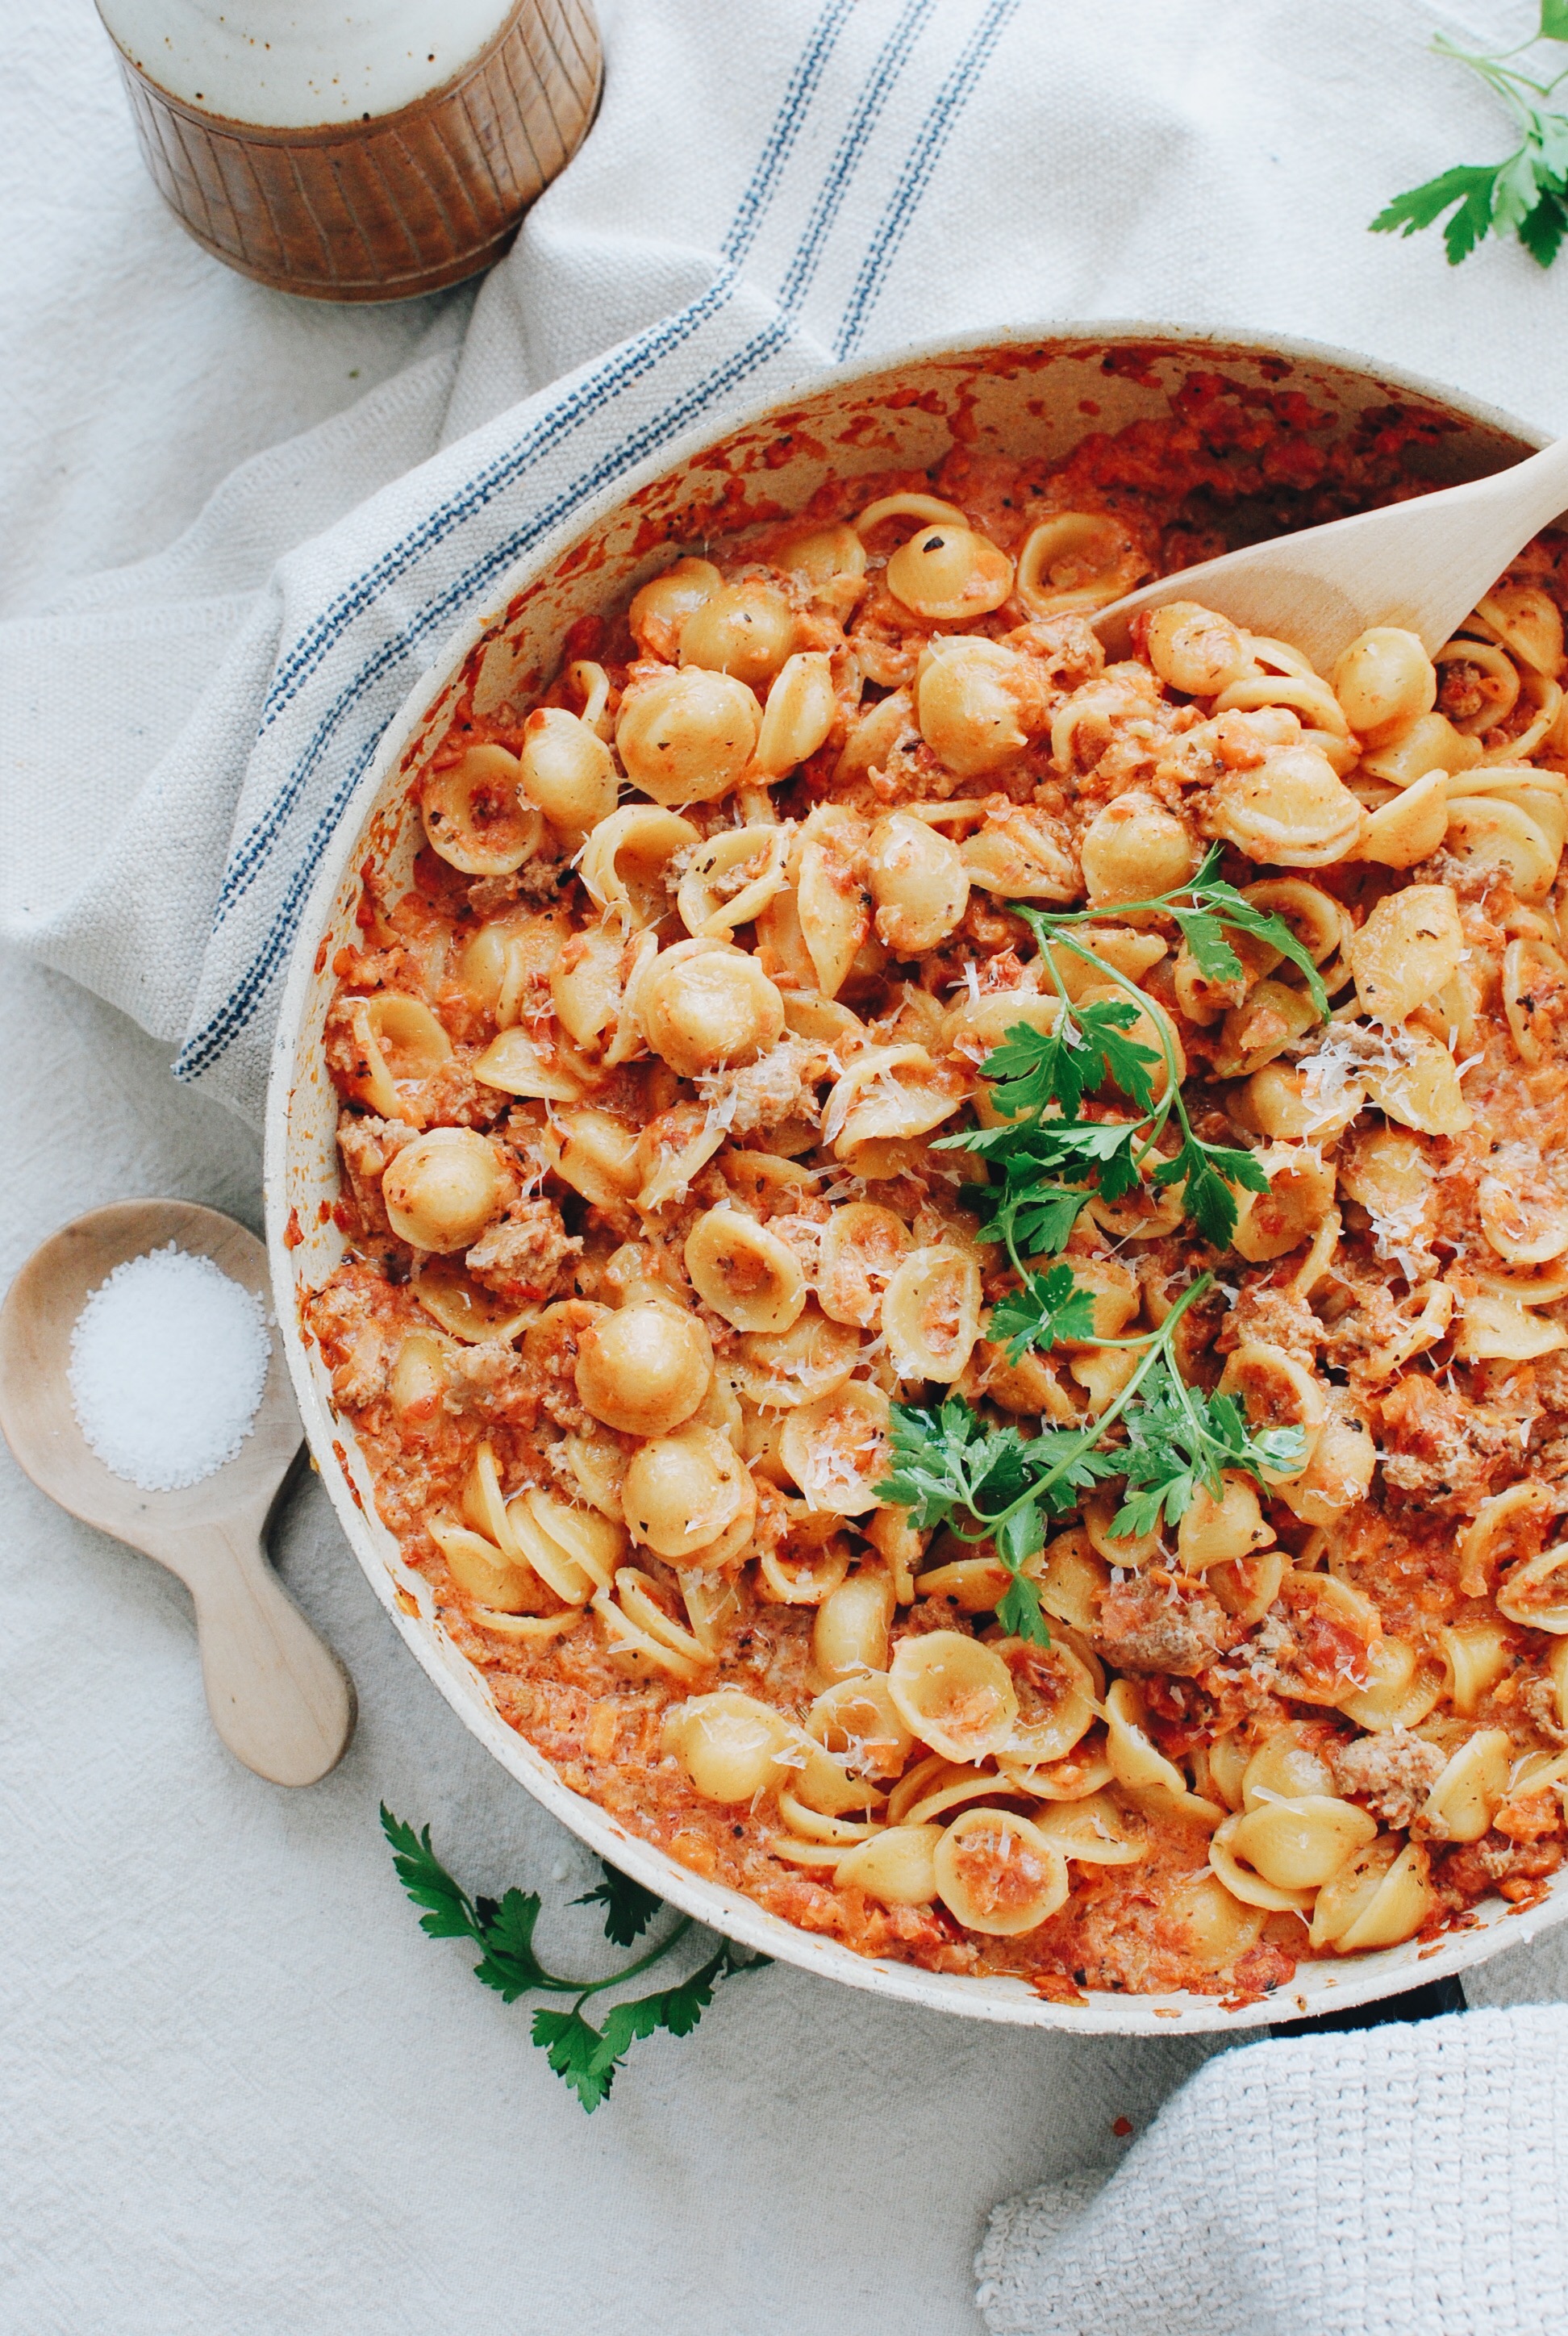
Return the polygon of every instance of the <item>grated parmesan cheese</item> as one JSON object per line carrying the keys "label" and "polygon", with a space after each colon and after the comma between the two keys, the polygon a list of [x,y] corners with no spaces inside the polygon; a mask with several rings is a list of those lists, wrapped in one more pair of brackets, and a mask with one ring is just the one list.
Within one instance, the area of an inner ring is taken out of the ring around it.
{"label": "grated parmesan cheese", "polygon": [[1359,1075],[1369,1069],[1392,1076],[1415,1059],[1417,1046],[1403,1029],[1390,1029],[1363,1022],[1346,1020],[1327,1024],[1314,1050],[1299,1057],[1298,1066],[1303,1078],[1303,1098],[1310,1113],[1309,1134],[1314,1134],[1341,1117],[1363,1082]]}

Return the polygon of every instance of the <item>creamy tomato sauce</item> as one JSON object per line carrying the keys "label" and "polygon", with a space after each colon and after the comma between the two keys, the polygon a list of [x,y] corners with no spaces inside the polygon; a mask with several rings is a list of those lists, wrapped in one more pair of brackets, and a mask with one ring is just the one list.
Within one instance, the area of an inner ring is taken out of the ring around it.
{"label": "creamy tomato sauce", "polygon": [[[1384,628],[1331,676],[1198,610],[1135,630],[1135,654],[1108,665],[1087,618],[1135,583],[1259,535],[1420,490],[1408,459],[1429,425],[1388,409],[1330,450],[1310,409],[1194,374],[1163,422],[1086,438],[1065,462],[1005,462],[957,448],[934,473],[836,481],[801,519],[679,555],[628,607],[573,628],[543,697],[480,718],[466,699],[418,781],[427,843],[400,899],[365,880],[359,946],[339,952],[326,1056],[341,1095],[343,1264],[302,1305],[391,1529],[508,1722],[627,1828],[805,1929],[944,1971],[1018,1973],[1052,1997],[1092,1988],[1258,1995],[1310,1956],[1353,1953],[1452,1924],[1491,1891],[1526,1903],[1561,1863],[1568,1716],[1568,1560],[1558,1572],[1568,1421],[1568,966],[1558,866],[1568,822],[1559,540],[1534,543],[1437,659]],[[1177,1047],[1194,1133],[1252,1153],[1269,1182],[1217,1253],[1168,1188],[1083,1208],[1063,1257],[1095,1302],[1097,1336],[1009,1358],[989,1318],[1019,1277],[965,1204],[974,1161],[940,1142],[995,1114],[983,1066],[1007,1026],[1059,1010],[1019,900],[1096,915],[1077,934]],[[1203,1272],[1172,1352],[1190,1386],[1236,1392],[1253,1426],[1296,1423],[1306,1460],[1141,1536],[1113,1536],[1115,1483],[1059,1518],[1029,1565],[1050,1646],[1003,1629],[996,1551],[881,1503],[891,1407],[959,1397],[991,1426],[1084,1426],[1112,1407],[1135,1353]],[[1318,965],[1331,1007],[1320,1021],[1296,964],[1242,942],[1237,978],[1205,977],[1168,913],[1116,907],[1172,891],[1215,843],[1222,877],[1284,920]]]}

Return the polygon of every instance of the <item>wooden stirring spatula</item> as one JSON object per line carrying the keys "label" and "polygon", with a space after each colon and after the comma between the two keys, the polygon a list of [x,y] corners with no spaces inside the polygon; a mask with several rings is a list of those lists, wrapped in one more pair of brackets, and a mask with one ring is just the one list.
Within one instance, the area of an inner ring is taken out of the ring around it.
{"label": "wooden stirring spatula", "polygon": [[336,1764],[354,1732],[356,1698],[348,1675],[291,1600],[265,1556],[267,1525],[302,1445],[300,1426],[276,1334],[261,1401],[249,1434],[236,1455],[197,1484],[173,1491],[145,1491],[112,1472],[90,1447],[76,1419],[67,1377],[73,1328],[90,1293],[121,1263],[169,1244],[206,1258],[268,1304],[266,1250],[246,1229],[218,1212],[189,1202],[150,1200],[112,1204],[74,1221],[44,1244],[19,1272],[0,1311],[0,1427],[19,1464],[42,1491],[76,1517],[143,1552],[179,1576],[192,1592],[209,1711],[221,1738],[246,1766],[273,1782],[295,1786],[315,1783]]}
{"label": "wooden stirring spatula", "polygon": [[1325,677],[1357,635],[1373,626],[1398,626],[1417,635],[1429,655],[1441,647],[1531,538],[1568,507],[1568,437],[1492,476],[1244,548],[1147,585],[1106,608],[1091,621],[1113,657],[1127,654],[1131,617],[1179,599],[1197,601],[1255,632],[1275,637],[1303,651]]}

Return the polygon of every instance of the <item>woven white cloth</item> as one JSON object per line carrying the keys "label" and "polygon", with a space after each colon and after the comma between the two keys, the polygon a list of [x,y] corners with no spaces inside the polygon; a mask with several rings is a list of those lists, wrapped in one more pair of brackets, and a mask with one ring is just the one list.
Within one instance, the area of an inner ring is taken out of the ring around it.
{"label": "woven white cloth", "polygon": [[[1396,0],[1102,0],[1091,10],[1027,0],[641,0],[610,14],[606,107],[586,148],[483,287],[385,312],[322,310],[267,295],[215,268],[165,219],[138,172],[122,98],[87,0],[1,0],[0,196],[8,223],[0,530],[0,920],[29,957],[0,964],[0,1078],[11,1140],[0,1263],[9,1270],[68,1213],[139,1190],[175,1190],[256,1215],[254,1141],[208,1097],[256,1115],[271,1015],[311,871],[379,731],[489,578],[643,455],[836,358],[992,324],[1137,315],[1339,341],[1452,381],[1548,427],[1568,427],[1568,279],[1501,247],[1450,274],[1434,239],[1374,240],[1364,222],[1389,194],[1452,160],[1501,151],[1491,102],[1424,53],[1442,11]],[[685,2044],[652,2043],[587,2125],[501,2005],[413,1927],[375,1828],[379,1798],[420,1820],[477,1886],[531,1877],[557,1902],[589,1878],[579,1849],[485,1760],[407,1660],[308,1481],[284,1519],[279,1562],[359,1683],[360,1734],[335,1777],[292,1800],[235,1768],[205,1723],[184,1602],[165,1578],[54,1514],[7,1469],[0,1484],[0,1733],[4,1733],[7,2211],[0,2234],[0,2324],[43,2335],[449,2335],[502,2316],[521,2331],[698,2336],[974,2336],[965,2265],[995,2197],[1049,2175],[1057,2185],[998,2214],[978,2273],[995,2330],[1502,2331],[1561,2325],[1541,2205],[1561,2190],[1551,2116],[1562,2017],[1530,2013],[1226,2053],[1158,2116],[1210,2046],[1066,2039],[916,2015],[779,1970],[731,1987]],[[1549,1941],[1475,1975],[1471,2003],[1532,2006],[1568,1996],[1568,1954]],[[1530,11],[1475,1],[1475,28],[1517,38]],[[205,1095],[168,1089],[166,1050]]]}
{"label": "woven white cloth", "polygon": [[1502,2336],[1503,2331],[1568,2330],[1568,2234],[1561,2209],[1568,2152],[1559,2108],[1568,2074],[1568,2010],[1488,2010],[1320,2039],[1289,2039],[1222,2054],[1183,2088],[1110,2178],[1086,2170],[997,2209],[977,2259],[978,2302],[993,2336]]}

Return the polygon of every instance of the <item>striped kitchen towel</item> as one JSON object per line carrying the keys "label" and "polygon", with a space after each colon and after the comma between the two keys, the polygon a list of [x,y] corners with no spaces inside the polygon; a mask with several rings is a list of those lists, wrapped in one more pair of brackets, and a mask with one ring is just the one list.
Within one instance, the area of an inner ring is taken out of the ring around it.
{"label": "striped kitchen towel", "polygon": [[1086,11],[1029,0],[775,0],[746,9],[711,0],[639,0],[607,14],[608,93],[593,134],[483,288],[461,347],[439,348],[323,426],[246,464],[170,550],[73,589],[54,608],[0,627],[0,745],[10,848],[0,862],[2,930],[177,1046],[176,1072],[259,1115],[271,1023],[316,868],[385,725],[454,629],[505,569],[639,464],[826,366],[945,333],[1046,317],[1144,314],[1359,341],[1549,419],[1564,400],[1549,320],[1568,288],[1502,249],[1449,277],[1432,249],[1371,239],[1370,211],[1435,159],[1420,112],[1384,104],[1396,80],[1422,89],[1482,135],[1493,126],[1423,54],[1432,17],[1413,1],[1106,0]]}

